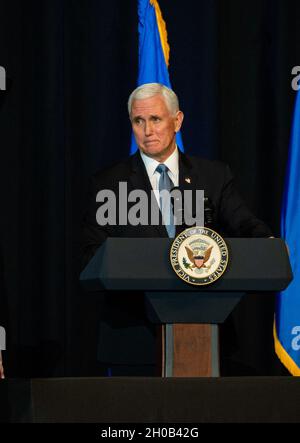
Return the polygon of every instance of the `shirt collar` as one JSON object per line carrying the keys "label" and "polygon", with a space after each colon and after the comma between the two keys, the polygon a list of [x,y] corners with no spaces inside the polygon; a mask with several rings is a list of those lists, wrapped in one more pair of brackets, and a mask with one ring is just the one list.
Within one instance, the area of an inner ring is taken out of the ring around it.
{"label": "shirt collar", "polygon": [[[176,147],[173,153],[163,162],[168,168],[171,173],[174,177],[178,174],[179,154],[177,146]],[[153,159],[145,154],[141,151],[140,150],[140,154],[146,168],[149,177],[152,177],[158,165],[160,164],[157,160]]]}

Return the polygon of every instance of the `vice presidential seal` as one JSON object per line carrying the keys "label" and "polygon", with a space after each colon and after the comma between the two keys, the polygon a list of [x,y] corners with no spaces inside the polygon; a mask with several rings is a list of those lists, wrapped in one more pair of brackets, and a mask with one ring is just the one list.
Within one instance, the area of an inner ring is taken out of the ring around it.
{"label": "vice presidential seal", "polygon": [[209,228],[201,227],[193,227],[181,232],[175,239],[172,244],[170,252],[170,258],[173,269],[179,277],[188,283],[195,285],[208,285],[220,278],[225,271],[228,263],[228,251],[227,246],[223,238],[217,233]]}

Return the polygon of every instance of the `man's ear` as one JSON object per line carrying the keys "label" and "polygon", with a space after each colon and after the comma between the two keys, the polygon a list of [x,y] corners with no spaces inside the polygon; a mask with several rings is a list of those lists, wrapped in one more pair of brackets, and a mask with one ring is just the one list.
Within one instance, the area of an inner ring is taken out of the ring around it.
{"label": "man's ear", "polygon": [[184,117],[184,115],[182,111],[178,111],[176,114],[175,119],[175,131],[176,133],[179,132],[180,129],[182,125]]}

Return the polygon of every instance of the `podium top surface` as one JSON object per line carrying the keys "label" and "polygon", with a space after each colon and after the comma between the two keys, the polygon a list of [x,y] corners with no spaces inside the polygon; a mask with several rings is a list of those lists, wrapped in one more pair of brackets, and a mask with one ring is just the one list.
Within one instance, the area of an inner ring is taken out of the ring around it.
{"label": "podium top surface", "polygon": [[105,243],[101,246],[81,274],[80,279],[83,286],[86,290],[131,290],[154,291],[246,291],[280,291],[285,289],[293,278],[285,243],[282,239],[264,238],[225,238],[229,253],[229,262],[226,270],[221,278],[210,285],[200,286],[194,286],[181,280],[172,269],[169,256],[172,239],[166,238],[108,238]]}

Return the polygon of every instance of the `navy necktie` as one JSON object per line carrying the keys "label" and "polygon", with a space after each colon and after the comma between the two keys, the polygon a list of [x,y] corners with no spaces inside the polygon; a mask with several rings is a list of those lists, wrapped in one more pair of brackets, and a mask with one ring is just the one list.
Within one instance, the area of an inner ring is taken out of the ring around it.
{"label": "navy necktie", "polygon": [[[162,215],[168,234],[169,238],[174,238],[176,230],[175,231],[174,218],[171,202],[170,196],[165,192],[160,195],[160,207]],[[167,172],[169,168],[164,164],[159,164],[155,170],[160,173],[159,184],[159,192],[166,191],[170,192],[174,185]]]}

